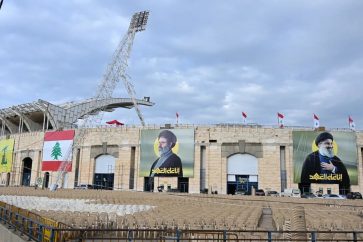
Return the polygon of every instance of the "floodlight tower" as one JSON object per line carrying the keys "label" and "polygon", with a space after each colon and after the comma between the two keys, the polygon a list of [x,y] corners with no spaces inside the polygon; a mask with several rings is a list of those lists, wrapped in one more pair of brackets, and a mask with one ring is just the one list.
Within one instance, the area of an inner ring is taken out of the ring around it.
{"label": "floodlight tower", "polygon": [[118,82],[122,79],[129,96],[133,100],[134,107],[141,122],[143,126],[145,125],[144,120],[135,98],[135,92],[133,86],[129,81],[129,77],[126,73],[126,69],[128,65],[128,61],[135,36],[136,32],[144,31],[148,20],[149,12],[147,11],[143,11],[134,14],[131,20],[127,34],[123,38],[119,44],[118,47],[114,53],[111,63],[108,66],[103,80],[99,86],[95,98],[97,100],[106,100],[111,97],[114,90]]}
{"label": "floodlight tower", "polygon": [[[120,42],[115,52],[114,52],[112,60],[107,67],[106,71],[103,77],[103,81],[99,85],[93,100],[95,100],[99,103],[105,102],[109,98],[111,98],[114,90],[118,82],[123,81],[125,87],[128,94],[133,101],[134,107],[141,122],[144,127],[145,123],[135,97],[135,92],[133,86],[129,81],[129,76],[125,73],[128,66],[128,61],[135,36],[136,32],[139,32],[145,30],[149,14],[148,10],[134,14],[131,20],[127,33]],[[91,115],[85,119],[84,123],[88,125],[88,126],[101,123],[103,116],[102,114],[98,115]],[[102,110],[97,110],[95,111],[101,113]]]}
{"label": "floodlight tower", "polygon": [[[117,83],[122,80],[130,98],[131,98],[135,109],[143,127],[145,124],[143,117],[137,103],[133,86],[129,81],[129,77],[126,73],[129,58],[136,33],[145,30],[149,14],[149,11],[142,11],[134,14],[132,18],[127,32],[120,42],[115,52],[114,52],[112,60],[108,66],[101,82],[97,89],[96,94],[92,99],[93,100],[100,104],[107,101],[107,99],[111,98]],[[96,110],[90,115],[84,117],[84,122],[79,128],[79,132],[75,137],[73,143],[73,147],[68,150],[57,172],[55,183],[51,185],[50,189],[54,191],[60,184],[64,177],[71,162],[73,148],[79,145],[84,139],[87,127],[90,127],[101,123],[103,116],[102,108]],[[104,107],[106,105],[99,105],[100,107]]]}

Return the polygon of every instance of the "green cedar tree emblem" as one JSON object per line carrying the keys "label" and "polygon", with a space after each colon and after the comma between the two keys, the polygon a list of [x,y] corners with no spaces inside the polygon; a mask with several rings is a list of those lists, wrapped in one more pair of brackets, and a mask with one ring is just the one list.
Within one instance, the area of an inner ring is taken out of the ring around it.
{"label": "green cedar tree emblem", "polygon": [[2,165],[6,165],[7,163],[6,154],[8,146],[5,146],[2,150],[2,154],[1,163]]}
{"label": "green cedar tree emblem", "polygon": [[55,142],[57,143],[53,146],[51,156],[54,160],[58,160],[59,159],[57,158],[62,156],[62,152],[59,142]]}

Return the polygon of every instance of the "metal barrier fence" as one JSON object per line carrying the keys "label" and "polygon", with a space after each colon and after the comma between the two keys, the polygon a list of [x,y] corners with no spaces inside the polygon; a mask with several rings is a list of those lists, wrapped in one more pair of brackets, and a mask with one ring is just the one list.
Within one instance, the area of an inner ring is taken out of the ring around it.
{"label": "metal barrier fence", "polygon": [[61,235],[60,241],[76,241],[95,242],[108,241],[112,242],[121,241],[138,241],[142,242],[151,241],[163,241],[167,242],[176,241],[229,241],[266,241],[270,242],[285,241],[309,241],[313,242],[328,241],[339,241],[343,242],[348,241],[363,241],[363,232],[349,231],[269,231],[243,230],[190,230],[168,229],[69,229],[71,230],[54,229],[57,233]]}
{"label": "metal barrier fence", "polygon": [[250,230],[191,230],[171,229],[145,229],[141,228],[135,229],[92,229],[88,228],[80,229],[72,228],[66,225],[14,206],[0,202],[0,221],[8,227],[8,229],[13,230],[21,235],[26,239],[41,242],[60,242],[64,241],[77,242],[101,242],[106,241],[110,242],[123,241],[163,241],[167,242],[176,241],[266,241],[272,242],[283,241],[309,241],[313,242],[328,241],[363,241],[363,231],[272,231]]}
{"label": "metal barrier fence", "polygon": [[0,201],[0,220],[7,228],[19,233],[19,235],[26,237],[30,240],[42,242],[55,242],[60,241],[60,237],[54,229],[54,228],[65,229],[70,229],[71,227],[69,226],[31,212],[27,210],[11,205],[5,203]]}

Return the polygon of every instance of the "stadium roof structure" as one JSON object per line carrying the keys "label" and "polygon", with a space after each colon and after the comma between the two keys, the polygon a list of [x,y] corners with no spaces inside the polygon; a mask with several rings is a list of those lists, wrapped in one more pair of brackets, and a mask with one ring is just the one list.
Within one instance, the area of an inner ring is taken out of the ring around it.
{"label": "stadium roof structure", "polygon": [[[101,100],[88,99],[77,102],[70,102],[58,105],[55,105],[49,102],[40,99],[31,103],[27,103],[0,109],[0,135],[47,130],[50,129],[56,130],[60,129],[77,127],[77,122],[79,119],[83,119],[91,115],[95,115],[102,111],[103,112],[111,112],[118,108],[126,108],[130,109],[134,107],[133,99],[129,98],[110,98]],[[138,105],[151,106],[155,105],[150,101],[149,97],[144,97],[144,99],[136,99]]]}

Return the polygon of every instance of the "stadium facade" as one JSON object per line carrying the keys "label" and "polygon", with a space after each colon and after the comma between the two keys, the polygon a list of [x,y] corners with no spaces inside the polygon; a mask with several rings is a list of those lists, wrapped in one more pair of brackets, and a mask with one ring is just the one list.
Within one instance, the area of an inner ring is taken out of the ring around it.
{"label": "stadium facade", "polygon": [[[84,137],[72,146],[71,166],[62,181],[62,187],[71,189],[82,184],[88,184],[105,189],[143,191],[176,191],[194,193],[205,192],[223,194],[233,194],[237,191],[251,192],[255,189],[282,191],[286,188],[299,188],[301,168],[306,156],[315,149],[314,144],[315,137],[322,131],[309,128],[271,127],[256,125],[227,124],[205,125],[184,125],[164,124],[166,125],[130,126],[107,126],[83,129]],[[1,110],[0,162],[1,186],[38,186],[49,187],[55,182],[58,172],[56,166],[46,166],[47,156],[60,160],[66,153],[62,144],[64,138],[49,140],[45,137],[72,131],[75,138],[82,130],[74,127],[75,120],[95,111],[88,101],[60,106],[52,105],[42,100],[33,105],[28,104]],[[348,171],[351,191],[363,192],[362,175],[363,133],[346,129],[327,130],[334,135],[334,152],[342,160]],[[158,168],[156,173],[151,168],[158,159],[158,136],[162,130],[170,130],[177,138],[173,151],[182,161],[182,175],[172,176],[176,168]],[[311,189],[315,191],[322,190],[323,193],[341,193],[338,183],[333,181],[340,177],[329,175],[329,181],[315,175],[316,182],[311,183]],[[120,107],[132,107],[131,100],[112,99],[105,103],[104,110]],[[149,100],[138,100],[140,104],[152,106]],[[51,150],[47,151],[49,144],[57,144],[51,146]]]}

